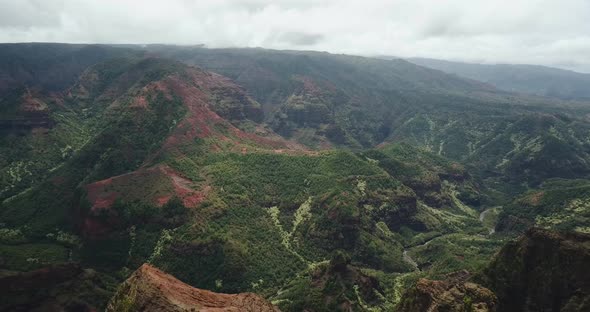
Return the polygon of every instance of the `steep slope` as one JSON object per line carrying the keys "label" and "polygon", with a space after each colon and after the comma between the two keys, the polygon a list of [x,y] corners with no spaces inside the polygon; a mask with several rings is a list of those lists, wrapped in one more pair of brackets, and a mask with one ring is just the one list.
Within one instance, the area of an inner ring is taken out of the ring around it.
{"label": "steep slope", "polygon": [[[413,246],[435,236],[463,231],[482,234],[488,232],[477,219],[476,209],[463,204],[479,205],[479,187],[459,164],[408,145],[387,145],[357,154],[346,150],[316,152],[279,136],[264,125],[264,110],[245,90],[225,77],[154,57],[115,58],[88,68],[66,94],[65,99],[68,108],[86,118],[88,137],[62,165],[48,174],[50,178],[30,190],[3,202],[0,210],[3,218],[2,245],[4,267],[13,270],[30,270],[49,264],[74,260],[106,272],[127,272],[146,262],[153,263],[196,287],[226,292],[255,291],[270,297],[279,290],[298,283],[299,273],[310,272],[319,264],[318,281],[329,282],[317,290],[330,294],[330,282],[343,283],[336,293],[345,295],[332,303],[357,307],[391,305],[395,298],[374,298],[370,288],[378,284],[389,297],[392,287],[403,287],[402,283],[387,281],[415,270],[404,258],[404,246]],[[351,270],[335,275],[322,265],[336,249],[351,255]],[[367,281],[368,286],[360,290],[362,302],[357,302],[355,287],[358,281]],[[280,298],[292,300],[298,291],[289,291],[290,297]]]}
{"label": "steep slope", "polygon": [[480,312],[492,312],[497,311],[497,298],[490,290],[477,284],[468,281],[470,274],[465,271],[447,275],[445,280],[438,281],[436,280],[420,279],[412,288],[407,291],[399,304],[396,308],[396,311],[403,312],[416,312],[421,311],[444,312],[463,312],[467,311]]}
{"label": "steep slope", "polygon": [[470,63],[453,62],[441,60],[420,58],[410,58],[409,61],[415,64],[443,71],[444,72],[483,82],[488,83],[500,89],[508,91],[569,99],[586,99],[590,98],[590,92],[587,88],[590,83],[590,74],[579,73],[572,71],[548,67],[531,65],[522,65],[500,64],[491,65]]}
{"label": "steep slope", "polygon": [[499,302],[498,310],[510,312],[515,311],[587,311],[590,307],[590,277],[586,266],[590,260],[590,238],[589,234],[571,233],[561,233],[538,229],[531,229],[517,241],[507,244],[500,252],[484,272],[483,283],[497,294]]}
{"label": "steep slope", "polygon": [[91,126],[93,113],[100,109],[90,110],[77,106],[72,98],[67,95],[67,91],[78,79],[88,67],[114,57],[128,57],[142,54],[136,51],[125,50],[108,46],[92,45],[39,44],[0,44],[0,199],[4,200],[44,180],[50,170],[53,170],[69,159],[75,151],[88,141],[93,130]]}
{"label": "steep slope", "polygon": [[280,311],[262,298],[252,293],[230,294],[222,294],[194,288],[186,284],[148,264],[144,264],[121,285],[107,307],[106,311],[210,311],[252,311],[263,312]]}
{"label": "steep slope", "polygon": [[275,130],[285,135],[294,137],[311,145],[322,145],[326,141],[341,145],[368,147],[381,143],[398,126],[401,119],[414,112],[414,106],[427,107],[437,102],[433,99],[440,96],[446,97],[445,103],[459,102],[479,103],[485,95],[492,96],[497,92],[486,85],[457,78],[418,66],[402,60],[386,61],[360,57],[312,52],[278,51],[258,49],[220,49],[178,48],[166,46],[148,47],[148,50],[226,75],[245,87],[263,106],[266,116]]}
{"label": "steep slope", "polygon": [[287,285],[277,293],[276,297],[273,301],[284,311],[363,311],[384,304],[385,298],[381,287],[377,279],[364,273],[361,269],[352,265],[347,254],[341,251],[336,251],[331,257],[330,261],[321,263],[296,277]]}
{"label": "steep slope", "polygon": [[441,280],[433,280],[421,279],[403,295],[397,307],[400,311],[502,311],[510,312],[547,311],[587,311],[589,307],[590,291],[590,278],[586,267],[590,257],[590,235],[573,232],[558,232],[533,228],[516,240],[507,243],[493,258],[491,262],[482,272],[472,275],[467,272],[457,272],[446,276]]}
{"label": "steep slope", "polygon": [[522,96],[497,90],[488,85],[412,64],[400,59],[386,60],[312,52],[278,51],[259,49],[210,49],[190,47],[147,46],[148,51],[200,66],[227,76],[244,86],[262,105],[266,120],[275,131],[309,146],[323,148],[331,146],[370,147],[389,141],[403,141],[426,148],[435,153],[473,165],[484,177],[493,178],[488,185],[498,184],[494,177],[503,176],[512,187],[523,184],[537,185],[545,179],[553,177],[578,178],[588,176],[590,161],[587,142],[589,105],[581,103],[536,97]]}
{"label": "steep slope", "polygon": [[80,74],[90,66],[114,57],[128,56],[141,54],[131,50],[118,48],[106,45],[69,44],[55,43],[24,43],[16,44],[2,43],[0,47],[0,92],[4,93],[8,90],[21,87],[25,87],[46,92],[60,92],[71,86],[77,79]]}
{"label": "steep slope", "polygon": [[555,179],[546,181],[540,188],[531,190],[519,196],[512,202],[505,206],[500,215],[496,230],[502,232],[515,232],[520,233],[533,226],[565,231],[590,232],[590,182],[587,180],[569,180]]}
{"label": "steep slope", "polygon": [[[25,272],[51,264],[75,261],[121,280],[144,263],[151,263],[195,287],[230,293],[252,291],[280,301],[281,308],[295,310],[318,305],[319,309],[391,309],[407,286],[420,277],[438,277],[460,269],[479,270],[498,249],[503,237],[489,232],[493,227],[479,217],[516,194],[555,176],[570,178],[587,176],[588,125],[583,109],[553,107],[551,100],[538,103],[404,62],[315,53],[242,49],[216,50],[163,47],[149,50],[203,65],[220,73],[210,72],[175,61],[133,53],[109,59],[84,69],[77,80],[57,98],[31,89],[17,96],[18,109],[43,112],[54,124],[10,134],[1,147],[8,151],[11,143],[26,138],[29,150],[8,155],[6,181],[13,181],[0,206],[0,269]],[[39,157],[51,157],[58,151],[64,154],[42,166],[30,181],[14,177],[20,160],[31,163]],[[339,271],[329,264],[332,255],[340,252],[351,260]],[[309,294],[314,300],[297,300]]]}
{"label": "steep slope", "polygon": [[[243,132],[224,119],[239,121],[258,118],[257,111],[258,104],[247,98],[239,88],[220,76],[206,74],[195,69],[187,70],[179,64],[156,59],[124,58],[97,65],[84,72],[80,80],[68,93],[65,99],[69,106],[91,116],[89,127],[94,130],[102,129],[93,138],[90,134],[83,148],[72,162],[76,166],[84,166],[90,162],[84,157],[97,157],[100,149],[106,150],[100,162],[95,164],[87,179],[91,181],[131,171],[140,167],[150,157],[166,158],[166,154],[177,153],[179,148],[197,139],[206,137],[223,141],[231,141],[230,137],[254,146],[269,145],[277,149],[285,148],[286,143],[279,138],[264,138]],[[218,110],[222,117],[214,111]],[[236,150],[242,149],[236,146]]]}

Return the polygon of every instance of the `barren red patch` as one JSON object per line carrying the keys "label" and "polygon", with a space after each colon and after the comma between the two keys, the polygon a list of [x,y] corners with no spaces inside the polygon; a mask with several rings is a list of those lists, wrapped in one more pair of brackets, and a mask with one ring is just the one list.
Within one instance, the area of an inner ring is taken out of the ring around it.
{"label": "barren red patch", "polygon": [[[189,74],[190,79],[181,78],[174,76],[169,76],[158,85],[161,91],[179,96],[188,111],[186,116],[177,126],[170,136],[166,139],[160,152],[173,150],[184,144],[191,144],[195,138],[214,138],[224,141],[233,141],[235,146],[232,150],[243,153],[249,151],[242,145],[252,145],[272,150],[277,149],[299,152],[308,150],[302,146],[294,142],[287,141],[283,138],[261,127],[256,130],[266,136],[261,136],[255,133],[247,133],[237,128],[214,112],[209,105],[210,101],[209,91],[216,88],[233,88],[237,94],[244,93],[242,89],[223,76],[194,70]],[[219,129],[225,129],[222,133]]]}
{"label": "barren red patch", "polygon": [[171,195],[165,195],[167,196],[163,196],[156,199],[156,203],[158,206],[162,206],[166,204],[172,197]]}
{"label": "barren red patch", "polygon": [[203,201],[210,190],[210,186],[206,186],[201,189],[203,190],[194,190],[191,185],[193,182],[185,178],[171,168],[166,166],[162,168],[170,178],[174,186],[175,195],[182,199],[183,203],[185,207],[195,207]]}
{"label": "barren red patch", "polygon": [[135,97],[130,105],[130,107],[135,108],[148,108],[148,103],[145,97],[146,96],[138,96],[136,97]]}
{"label": "barren red patch", "polygon": [[104,180],[93,183],[86,186],[87,198],[92,205],[91,210],[94,211],[101,208],[109,208],[114,202],[117,194],[112,193],[105,190],[108,185],[112,184],[113,178],[109,178]]}
{"label": "barren red patch", "polygon": [[87,198],[91,204],[91,210],[96,211],[99,209],[108,209],[113,205],[117,198],[123,197],[129,201],[137,200],[161,206],[168,202],[174,196],[180,197],[187,207],[196,207],[205,197],[209,190],[209,187],[205,187],[201,190],[195,190],[193,187],[193,182],[164,164],[149,168],[143,168],[133,172],[92,183],[86,186],[87,194]]}
{"label": "barren red patch", "polygon": [[25,94],[22,97],[22,102],[20,106],[20,110],[24,112],[40,112],[45,111],[48,109],[47,104],[43,102],[39,99],[34,97],[32,93],[28,90],[27,90]]}
{"label": "barren red patch", "polygon": [[528,199],[530,204],[535,206],[539,205],[544,195],[544,193],[542,190],[541,192],[533,193],[535,194],[530,195]]}

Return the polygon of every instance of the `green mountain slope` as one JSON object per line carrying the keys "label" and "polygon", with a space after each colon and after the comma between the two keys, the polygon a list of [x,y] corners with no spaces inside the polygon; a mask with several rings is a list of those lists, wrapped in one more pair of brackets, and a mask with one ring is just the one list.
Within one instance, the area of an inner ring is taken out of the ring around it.
{"label": "green mountain slope", "polygon": [[508,243],[496,254],[482,272],[474,275],[464,270],[445,275],[442,279],[432,280],[424,278],[420,279],[404,293],[400,302],[393,310],[398,311],[480,311],[484,312],[505,311],[586,311],[589,307],[588,302],[590,287],[586,264],[590,258],[588,234],[569,232],[559,232],[533,228],[514,241]]}
{"label": "green mountain slope", "polygon": [[587,233],[590,232],[589,224],[590,210],[589,197],[590,185],[587,180],[569,180],[553,179],[545,182],[540,188],[531,190],[517,198],[505,207],[499,218],[497,229],[501,231],[513,231],[520,232],[532,226],[554,229],[558,229],[564,231],[575,231]]}
{"label": "green mountain slope", "polygon": [[[439,72],[417,66],[402,60],[388,61],[359,57],[311,52],[276,51],[257,49],[222,49],[178,48],[163,46],[147,50],[228,76],[244,87],[263,105],[266,118],[277,132],[289,137],[294,137],[312,146],[332,143],[360,147],[366,147],[378,144],[389,137],[402,120],[414,114],[416,110],[424,109],[438,102],[441,96],[448,102],[467,102],[471,104],[480,103],[482,97],[475,94],[483,93],[492,96],[496,91],[482,84],[452,77]],[[473,94],[475,99],[468,96]]]}
{"label": "green mountain slope", "polygon": [[588,175],[587,114],[590,106],[581,103],[522,96],[499,91],[487,85],[411,64],[403,60],[385,60],[312,52],[274,51],[259,49],[211,49],[187,47],[147,46],[147,50],[226,75],[245,87],[263,106],[266,119],[274,131],[312,147],[327,148],[331,146],[368,147],[384,142],[405,141],[446,157],[466,163],[480,170],[485,177],[503,176],[513,184],[525,183],[534,185],[549,177],[578,178]]}
{"label": "green mountain slope", "polygon": [[[221,292],[256,292],[286,310],[389,310],[399,302],[404,289],[421,277],[440,277],[457,270],[479,271],[515,231],[503,224],[514,219],[526,225],[535,218],[564,214],[561,223],[546,226],[585,230],[585,218],[571,227],[571,210],[560,211],[561,204],[583,196],[582,180],[589,174],[586,108],[548,99],[536,100],[498,91],[485,85],[399,61],[388,61],[324,53],[234,49],[216,50],[161,46],[109,48],[118,53],[103,61],[82,57],[88,64],[69,85],[55,92],[45,83],[1,93],[4,100],[0,190],[0,269],[14,274],[70,261],[98,271],[98,278],[109,282],[95,291],[108,292],[142,264],[149,263],[195,287]],[[530,189],[546,188],[554,178],[563,178],[538,212],[517,205]],[[63,298],[63,305],[75,300],[94,308],[102,309],[107,302],[88,301],[86,293]]]}

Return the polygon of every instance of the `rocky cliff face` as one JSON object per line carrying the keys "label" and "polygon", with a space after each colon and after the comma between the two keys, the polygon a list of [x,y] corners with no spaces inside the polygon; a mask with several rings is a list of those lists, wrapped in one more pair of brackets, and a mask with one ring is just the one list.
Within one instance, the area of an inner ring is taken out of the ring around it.
{"label": "rocky cliff face", "polygon": [[588,268],[590,261],[590,235],[572,232],[568,234],[533,228],[517,241],[507,244],[484,272],[484,283],[497,294],[499,301],[499,311],[581,311],[590,311],[590,272]]}
{"label": "rocky cliff face", "polygon": [[410,289],[402,299],[398,306],[398,312],[415,312],[420,311],[443,312],[462,312],[466,311],[475,312],[490,312],[497,311],[497,299],[493,292],[483,286],[467,281],[471,275],[465,271],[461,271],[449,275],[446,280],[436,281],[422,278],[417,282],[416,286]]}
{"label": "rocky cliff face", "polygon": [[215,311],[252,311],[261,312],[280,311],[266,300],[252,293],[228,294],[215,293],[210,291],[194,288],[188,285],[148,264],[144,264],[123,283],[115,295],[108,304],[107,311]]}
{"label": "rocky cliff face", "polygon": [[561,233],[537,228],[532,228],[516,241],[507,243],[483,272],[471,278],[469,273],[465,272],[454,273],[441,281],[420,279],[415,286],[406,292],[398,306],[399,312],[419,311],[487,311],[520,312],[546,311],[557,312],[575,312],[590,311],[590,272],[587,267],[590,262],[590,235],[576,232]]}
{"label": "rocky cliff face", "polygon": [[[316,265],[297,277],[277,294],[273,301],[277,303],[282,311],[307,311],[311,312],[330,311],[352,312],[361,311],[372,311],[374,307],[384,303],[384,291],[377,279],[364,272],[358,267],[352,265],[350,257],[343,251],[335,251],[330,260]],[[378,307],[376,310],[381,311]]]}

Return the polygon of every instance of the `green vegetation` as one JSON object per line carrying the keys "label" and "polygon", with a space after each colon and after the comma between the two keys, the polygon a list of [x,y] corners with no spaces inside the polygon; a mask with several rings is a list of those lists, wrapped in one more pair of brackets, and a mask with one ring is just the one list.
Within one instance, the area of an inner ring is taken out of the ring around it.
{"label": "green vegetation", "polygon": [[[100,123],[97,117],[88,121],[89,125],[98,122],[82,132],[82,137],[86,132],[87,136],[79,139],[74,135],[68,138],[78,141],[75,153],[50,172],[50,177],[29,190],[2,202],[0,212],[4,222],[10,226],[28,224],[35,235],[43,236],[56,227],[72,231],[68,217],[76,200],[80,200],[84,191],[77,188],[80,182],[93,182],[137,169],[149,155],[155,152],[175,122],[183,116],[184,111],[178,98],[167,99],[159,92],[149,98],[150,109],[137,111],[126,106],[110,109],[100,114]],[[89,138],[90,128],[96,132]],[[129,99],[129,93],[121,99]],[[51,131],[59,131],[59,127]],[[78,132],[70,128],[70,132]],[[68,134],[60,134],[66,138]]]}
{"label": "green vegetation", "polygon": [[69,261],[68,250],[66,247],[49,243],[29,243],[27,244],[7,245],[4,244],[0,245],[0,252],[3,256],[3,265],[7,270],[22,271],[27,271],[43,267],[53,263],[65,262]]}
{"label": "green vegetation", "polygon": [[468,235],[460,233],[455,233],[441,236],[433,239],[425,244],[414,247],[409,251],[410,256],[417,262],[419,267],[428,272],[429,276],[436,278],[443,278],[445,274],[465,269],[471,272],[478,272],[488,264],[489,260],[499,249],[506,241],[500,238]]}
{"label": "green vegetation", "polygon": [[499,221],[500,229],[508,231],[523,231],[528,226],[535,225],[541,227],[553,229],[584,232],[588,232],[588,227],[590,219],[590,182],[586,180],[575,180],[553,179],[546,182],[538,189],[532,190],[516,199],[510,204],[506,206],[499,216]]}
{"label": "green vegetation", "polygon": [[[480,271],[511,234],[532,226],[590,232],[589,142],[590,124],[576,116],[588,111],[584,108],[560,107],[490,90],[479,84],[423,69],[400,60],[390,61],[315,53],[227,50],[225,55],[212,55],[216,50],[187,49],[181,52],[171,48],[163,54],[211,68],[234,79],[237,84],[173,61],[125,53],[77,71],[79,79],[57,89],[68,92],[61,99],[44,91],[32,94],[48,108],[41,115],[55,124],[41,130],[4,131],[0,119],[0,270],[25,271],[57,263],[78,262],[118,281],[146,261],[196,287],[229,293],[251,291],[272,299],[285,311],[331,311],[347,307],[352,310],[391,311],[405,290],[420,277],[439,278],[458,270]],[[2,117],[34,118],[21,111],[26,90],[20,85],[0,95]],[[115,301],[124,310],[133,307],[132,297]],[[49,82],[39,78],[40,91]],[[473,306],[466,296],[465,310]]]}

